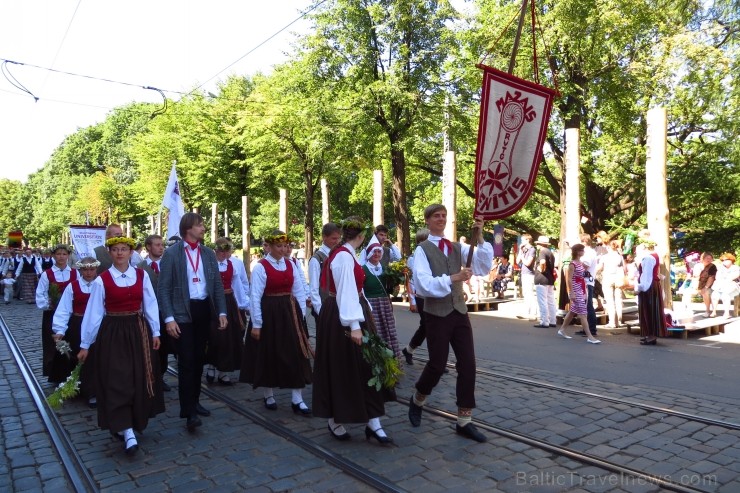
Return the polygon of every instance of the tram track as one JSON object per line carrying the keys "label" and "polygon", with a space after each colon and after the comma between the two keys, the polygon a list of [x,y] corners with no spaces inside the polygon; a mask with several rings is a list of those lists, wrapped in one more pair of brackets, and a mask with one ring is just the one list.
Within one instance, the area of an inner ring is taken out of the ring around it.
{"label": "tram track", "polygon": [[97,484],[89,473],[81,457],[77,451],[71,439],[53,410],[49,407],[44,393],[29,364],[2,316],[0,316],[0,330],[9,347],[11,355],[18,366],[23,380],[31,395],[32,399],[47,432],[66,475],[74,491],[78,493],[99,491]]}

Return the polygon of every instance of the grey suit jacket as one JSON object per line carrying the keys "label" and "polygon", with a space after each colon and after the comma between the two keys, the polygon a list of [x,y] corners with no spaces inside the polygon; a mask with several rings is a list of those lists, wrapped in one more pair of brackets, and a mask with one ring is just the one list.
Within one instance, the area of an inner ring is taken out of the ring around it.
{"label": "grey suit jacket", "polygon": [[96,258],[100,263],[99,267],[97,269],[97,275],[99,275],[103,272],[109,269],[112,265],[112,257],[111,257],[107,246],[103,245],[95,248],[94,251]]}
{"label": "grey suit jacket", "polygon": [[[158,281],[157,296],[160,310],[163,320],[173,316],[177,323],[191,323],[189,284],[187,272],[186,256],[184,250],[185,241],[181,241],[166,249],[160,263],[160,272]],[[211,303],[211,312],[214,318],[227,313],[224,291],[214,251],[207,247],[200,245],[201,258],[208,297]]]}
{"label": "grey suit jacket", "polygon": [[137,267],[145,271],[149,275],[153,288],[157,294],[158,286],[158,281],[159,273],[155,272],[154,271],[146,260],[142,260],[136,267]]}

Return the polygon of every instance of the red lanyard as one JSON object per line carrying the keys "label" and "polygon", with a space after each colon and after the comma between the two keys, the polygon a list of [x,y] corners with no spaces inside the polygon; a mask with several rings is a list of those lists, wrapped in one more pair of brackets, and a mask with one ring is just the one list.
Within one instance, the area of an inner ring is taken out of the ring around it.
{"label": "red lanyard", "polygon": [[186,245],[185,250],[189,262],[192,268],[194,273],[193,282],[199,282],[198,273],[198,269],[200,262],[200,250],[198,246],[197,250],[197,254],[195,263],[194,264],[189,251],[189,249]]}

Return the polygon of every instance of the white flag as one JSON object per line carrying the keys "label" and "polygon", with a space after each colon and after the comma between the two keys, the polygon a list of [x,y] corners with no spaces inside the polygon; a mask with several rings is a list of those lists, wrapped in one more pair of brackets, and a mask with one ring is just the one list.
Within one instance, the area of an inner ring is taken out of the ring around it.
{"label": "white flag", "polygon": [[169,217],[167,227],[167,239],[175,235],[179,236],[179,227],[180,221],[184,213],[184,207],[179,188],[179,183],[177,177],[175,163],[173,164],[162,202],[162,206],[169,209]]}

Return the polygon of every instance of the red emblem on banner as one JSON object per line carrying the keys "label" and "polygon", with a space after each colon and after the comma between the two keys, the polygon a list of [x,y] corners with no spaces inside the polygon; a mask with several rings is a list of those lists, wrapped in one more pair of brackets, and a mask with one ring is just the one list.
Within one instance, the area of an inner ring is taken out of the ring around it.
{"label": "red emblem on banner", "polygon": [[530,195],[535,182],[546,136],[552,102],[557,91],[483,65],[478,65],[484,72],[476,160],[475,184],[476,196],[475,215],[486,220],[506,218],[518,211],[524,204]]}

